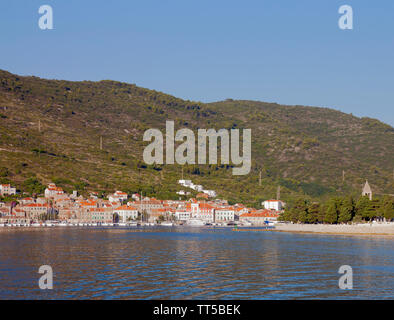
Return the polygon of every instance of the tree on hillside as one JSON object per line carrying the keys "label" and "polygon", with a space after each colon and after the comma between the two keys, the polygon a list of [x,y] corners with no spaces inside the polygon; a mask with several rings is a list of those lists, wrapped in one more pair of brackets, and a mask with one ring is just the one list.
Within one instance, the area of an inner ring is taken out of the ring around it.
{"label": "tree on hillside", "polygon": [[334,224],[338,222],[338,200],[336,199],[330,199],[327,205],[325,213],[324,220],[325,223]]}
{"label": "tree on hillside", "polygon": [[365,219],[368,215],[368,208],[371,202],[367,196],[362,196],[364,197],[360,197],[356,204],[356,216],[365,220]]}
{"label": "tree on hillside", "polygon": [[306,200],[301,198],[296,200],[293,207],[290,211],[290,218],[292,222],[297,222],[306,223],[308,220],[308,205]]}
{"label": "tree on hillside", "polygon": [[355,204],[353,198],[349,197],[349,198],[344,199],[341,204],[339,210],[338,222],[341,223],[345,223],[350,222],[353,218],[355,214]]}
{"label": "tree on hillside", "polygon": [[45,186],[41,184],[41,182],[36,178],[28,178],[23,182],[22,187],[23,190],[31,194],[31,195],[36,194],[41,194],[44,192],[45,188]]}
{"label": "tree on hillside", "polygon": [[323,220],[320,220],[321,205],[319,203],[315,202],[314,202],[310,204],[308,208],[308,223],[312,223],[313,224],[321,221]]}
{"label": "tree on hillside", "polygon": [[391,221],[393,218],[394,220],[394,200],[392,199],[387,199],[382,207],[383,209],[383,216],[386,220]]}

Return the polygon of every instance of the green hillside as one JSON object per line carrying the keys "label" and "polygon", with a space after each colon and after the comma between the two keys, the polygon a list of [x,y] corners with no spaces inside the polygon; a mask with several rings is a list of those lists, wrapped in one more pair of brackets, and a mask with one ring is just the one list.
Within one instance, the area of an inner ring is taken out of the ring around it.
{"label": "green hillside", "polygon": [[[182,100],[160,92],[141,88],[135,85],[111,81],[92,82],[88,81],[76,82],[17,76],[0,70],[0,182],[13,182],[21,190],[39,191],[40,185],[52,181],[62,186],[69,191],[76,189],[83,193],[93,190],[106,192],[120,189],[130,192],[139,191],[162,198],[179,198],[175,193],[180,189],[177,180],[182,178],[182,167],[178,165],[148,166],[143,163],[142,152],[147,143],[142,140],[144,131],[150,128],[157,128],[165,132],[165,120],[174,120],[176,129],[189,128],[196,132],[197,128],[252,128],[252,170],[248,176],[232,176],[231,165],[216,165],[184,166],[183,173],[185,178],[217,191],[220,197],[256,205],[263,199],[275,197],[277,188],[281,185],[281,197],[288,201],[299,195],[305,195],[311,199],[326,198],[333,195],[359,194],[365,179],[369,181],[375,194],[394,193],[394,128],[377,120],[368,118],[360,118],[331,109],[300,106],[287,106],[264,102],[228,100],[209,104]],[[259,183],[260,171],[262,175],[261,187]],[[100,136],[103,142],[101,151]]]}

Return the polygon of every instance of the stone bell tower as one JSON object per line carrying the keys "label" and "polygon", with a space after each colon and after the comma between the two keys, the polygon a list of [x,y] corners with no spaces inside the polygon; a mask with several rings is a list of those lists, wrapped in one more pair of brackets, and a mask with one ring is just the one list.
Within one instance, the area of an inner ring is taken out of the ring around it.
{"label": "stone bell tower", "polygon": [[366,181],[366,182],[362,191],[362,196],[368,196],[371,201],[372,199],[372,191],[370,186],[367,180]]}

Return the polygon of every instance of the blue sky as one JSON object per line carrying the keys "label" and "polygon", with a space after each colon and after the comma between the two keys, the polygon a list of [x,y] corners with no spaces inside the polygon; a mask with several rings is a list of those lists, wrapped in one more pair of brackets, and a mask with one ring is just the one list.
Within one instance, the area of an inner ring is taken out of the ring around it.
{"label": "blue sky", "polygon": [[[257,1],[181,0],[100,1],[86,0],[3,0],[0,4],[0,68],[18,74],[70,80],[93,80],[110,79],[134,83],[140,86],[165,92],[182,98],[207,102],[231,98],[329,107],[360,116],[374,117],[394,126],[394,1],[344,0],[261,0]],[[38,8],[45,4],[51,5],[54,12],[54,29],[42,31],[38,26]],[[352,5],[354,12],[354,30],[340,30],[338,26],[339,7],[345,4]]]}

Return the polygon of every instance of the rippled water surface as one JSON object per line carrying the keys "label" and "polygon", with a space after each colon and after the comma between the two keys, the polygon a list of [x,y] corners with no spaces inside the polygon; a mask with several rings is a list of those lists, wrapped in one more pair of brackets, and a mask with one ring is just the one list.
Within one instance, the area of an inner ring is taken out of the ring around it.
{"label": "rippled water surface", "polygon": [[[394,237],[316,235],[275,232],[235,232],[230,229],[173,228],[127,229],[91,229],[67,227],[46,228],[17,229],[5,228],[0,231],[0,299],[312,299],[392,299],[394,290]],[[338,270],[341,265],[350,265],[354,269],[353,290],[339,290],[338,285]],[[40,265],[51,265],[54,273],[54,290],[40,290],[38,286]]]}

